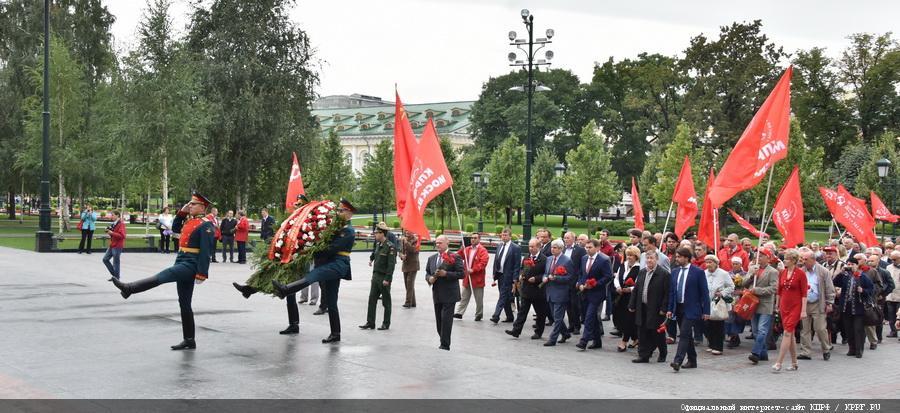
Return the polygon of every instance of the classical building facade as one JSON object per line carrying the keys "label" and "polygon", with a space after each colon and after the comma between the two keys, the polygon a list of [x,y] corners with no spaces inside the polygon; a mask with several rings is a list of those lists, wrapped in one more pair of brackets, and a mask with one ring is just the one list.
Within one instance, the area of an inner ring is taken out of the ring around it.
{"label": "classical building facade", "polygon": [[[337,134],[354,171],[360,172],[366,160],[366,156],[374,151],[376,145],[383,140],[392,140],[394,132],[394,104],[375,97],[355,94],[348,96],[326,96],[314,103],[312,113],[317,119],[322,137],[326,137],[333,132]],[[455,149],[473,144],[469,129],[469,115],[474,101],[457,101],[420,104],[406,104],[405,107],[414,132],[418,137],[422,134],[428,118],[433,118],[439,137],[449,139]]]}

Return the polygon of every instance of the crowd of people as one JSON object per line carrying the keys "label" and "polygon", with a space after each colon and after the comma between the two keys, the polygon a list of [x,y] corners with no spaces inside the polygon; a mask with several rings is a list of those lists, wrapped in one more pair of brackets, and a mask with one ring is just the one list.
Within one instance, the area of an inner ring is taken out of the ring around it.
{"label": "crowd of people", "polygon": [[[605,321],[612,321],[611,335],[619,353],[637,349],[633,363],[649,363],[655,352],[657,362],[667,362],[670,348],[675,354],[668,366],[676,371],[698,367],[698,348],[718,357],[728,351],[745,351],[751,364],[770,361],[769,352],[773,352],[772,372],[799,370],[798,360],[812,360],[816,342],[823,360],[829,361],[836,345],[846,346],[846,356],[862,358],[866,345],[874,351],[882,341],[885,321],[889,327],[887,338],[897,338],[900,291],[893,291],[900,280],[900,245],[864,246],[848,235],[823,245],[817,243],[789,248],[780,247],[766,238],[758,249],[751,240],[732,234],[721,239],[718,251],[687,233],[683,240],[671,232],[664,235],[632,229],[627,242],[613,243],[604,229],[596,240],[569,232],[554,241],[548,229],[539,230],[523,254],[507,228],[492,253],[482,244],[480,234],[473,234],[454,255],[462,269],[447,265],[450,254],[447,237],[436,238],[437,252],[428,258],[425,275],[434,292],[436,322],[442,349],[449,349],[452,320],[464,318],[472,295],[475,301],[474,321],[482,321],[487,274],[492,276],[491,287],[498,288],[499,298],[489,321],[512,324],[505,333],[518,339],[528,323],[533,331],[532,340],[544,340],[543,346],[555,346],[578,336],[577,350],[601,349]],[[418,242],[415,235],[407,232],[401,238],[401,262],[419,258],[411,253]],[[414,288],[408,281],[406,308],[415,303]],[[411,266],[403,271],[406,279],[416,279]],[[750,342],[741,350],[742,338]]]}

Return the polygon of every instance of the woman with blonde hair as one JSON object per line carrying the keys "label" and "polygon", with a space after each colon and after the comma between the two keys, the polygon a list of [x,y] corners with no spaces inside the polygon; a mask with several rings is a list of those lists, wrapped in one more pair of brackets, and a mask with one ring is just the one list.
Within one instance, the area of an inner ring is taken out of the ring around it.
{"label": "woman with blonde hair", "polygon": [[808,282],[805,272],[798,266],[799,258],[798,250],[790,249],[784,252],[784,269],[780,272],[776,298],[776,307],[780,313],[783,330],[782,339],[776,363],[771,367],[776,374],[782,370],[782,363],[786,355],[790,352],[792,365],[786,370],[795,372],[798,368],[795,334],[796,327],[801,319],[807,317],[807,300]]}

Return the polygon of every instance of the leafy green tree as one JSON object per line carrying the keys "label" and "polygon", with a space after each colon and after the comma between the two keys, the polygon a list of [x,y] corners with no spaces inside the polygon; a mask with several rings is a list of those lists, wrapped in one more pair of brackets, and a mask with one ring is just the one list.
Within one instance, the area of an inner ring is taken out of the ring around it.
{"label": "leafy green tree", "polygon": [[367,154],[367,158],[362,170],[359,195],[361,207],[377,211],[381,209],[382,213],[385,208],[390,208],[394,203],[393,168],[393,145],[391,140],[385,139],[378,143],[375,148],[374,155]]}
{"label": "leafy green tree", "polygon": [[645,166],[645,170],[649,170],[652,178],[648,186],[644,186],[649,196],[643,202],[652,201],[657,210],[667,211],[672,199],[674,188],[683,164],[685,155],[691,157],[692,161],[692,175],[697,176],[702,176],[702,167],[694,162],[693,155],[693,142],[696,136],[686,123],[679,123],[676,128],[675,136],[671,143],[666,146],[657,164],[649,164]]}
{"label": "leafy green tree", "polygon": [[851,44],[843,53],[839,63],[841,77],[852,93],[849,103],[856,114],[856,122],[864,142],[872,142],[888,128],[900,129],[900,91],[896,88],[900,78],[900,47],[890,32],[879,35],[860,33],[849,36]]}
{"label": "leafy green tree", "polygon": [[610,164],[610,156],[606,148],[603,136],[598,133],[596,123],[591,120],[583,129],[581,135],[581,144],[566,155],[567,171],[563,179],[563,186],[565,190],[566,196],[563,202],[567,202],[568,206],[586,216],[589,223],[591,218],[598,215],[601,210],[616,203],[621,198],[621,190],[616,181],[609,179],[613,175]]}
{"label": "leafy green tree", "polygon": [[320,156],[309,165],[309,173],[304,176],[309,178],[304,182],[308,195],[315,198],[324,198],[336,201],[343,197],[351,199],[351,195],[357,188],[356,181],[349,158],[341,146],[339,138],[333,131],[323,142]]}
{"label": "leafy green tree", "polygon": [[794,60],[795,69],[792,81],[792,95],[791,104],[792,110],[800,122],[800,126],[809,138],[810,145],[823,147],[826,163],[831,164],[838,160],[844,148],[856,140],[856,129],[854,125],[851,112],[842,98],[843,91],[832,60],[826,56],[823,48],[813,48],[807,51],[798,51]]}
{"label": "leafy green tree", "polygon": [[519,139],[512,135],[504,141],[494,150],[486,168],[489,175],[488,187],[485,195],[491,202],[500,207],[504,208],[506,216],[506,225],[512,225],[512,210],[522,205],[524,197],[525,153],[525,146],[518,143]]}
{"label": "leafy green tree", "polygon": [[[897,169],[900,165],[900,154],[897,147],[897,134],[890,132],[886,132],[871,145],[866,145],[867,158],[860,169],[853,190],[853,194],[867,199],[871,190],[879,194],[889,208],[889,201],[897,195],[890,192],[896,190],[896,186],[900,181],[900,174]],[[883,158],[888,159],[891,163],[888,176],[882,179],[878,177],[876,162]]]}
{"label": "leafy green tree", "polygon": [[556,211],[560,202],[559,179],[556,175],[555,167],[558,162],[554,152],[545,146],[537,151],[532,170],[532,204],[535,214],[544,214],[544,225],[546,226],[548,213]]}

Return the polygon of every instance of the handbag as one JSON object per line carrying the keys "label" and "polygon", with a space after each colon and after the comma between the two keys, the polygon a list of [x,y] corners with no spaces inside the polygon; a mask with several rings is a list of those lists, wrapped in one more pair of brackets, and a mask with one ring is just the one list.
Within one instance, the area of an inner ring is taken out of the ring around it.
{"label": "handbag", "polygon": [[880,306],[876,305],[871,301],[866,302],[864,306],[864,326],[877,326],[881,325],[884,319],[883,311]]}
{"label": "handbag", "polygon": [[[752,320],[760,301],[758,297],[750,290],[745,290],[746,292],[734,306],[733,310],[735,314],[745,320]],[[758,277],[754,276],[753,288],[755,288]]]}
{"label": "handbag", "polygon": [[76,229],[80,231],[81,230],[83,229],[83,220],[79,220],[79,221],[76,226]]}
{"label": "handbag", "polygon": [[722,321],[727,320],[729,316],[729,312],[728,303],[726,303],[724,299],[714,299],[711,303],[711,309],[709,319],[715,321]]}

